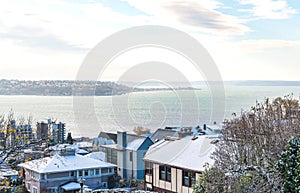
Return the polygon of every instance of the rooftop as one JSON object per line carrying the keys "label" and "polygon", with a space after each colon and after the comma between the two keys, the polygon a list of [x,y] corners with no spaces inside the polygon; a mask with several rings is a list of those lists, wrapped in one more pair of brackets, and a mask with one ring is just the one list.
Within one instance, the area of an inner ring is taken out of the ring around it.
{"label": "rooftop", "polygon": [[174,140],[166,139],[159,142],[151,146],[145,156],[144,160],[168,165],[191,170],[198,171],[202,171],[205,169],[204,166],[207,162],[209,165],[213,165],[214,161],[210,158],[211,154],[215,149],[215,145],[211,143],[216,138],[212,136],[205,136],[191,137],[189,136],[179,140]]}
{"label": "rooftop", "polygon": [[79,155],[65,156],[55,155],[53,156],[31,161],[24,163],[19,164],[19,166],[32,170],[39,173],[50,173],[68,171],[91,168],[100,168],[111,167],[115,167],[115,165],[98,160],[92,158],[86,157]]}

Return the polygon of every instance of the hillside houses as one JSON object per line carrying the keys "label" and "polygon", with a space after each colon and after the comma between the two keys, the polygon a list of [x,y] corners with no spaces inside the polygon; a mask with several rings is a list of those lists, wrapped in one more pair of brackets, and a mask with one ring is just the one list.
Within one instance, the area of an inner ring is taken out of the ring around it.
{"label": "hillside houses", "polygon": [[[213,160],[209,158],[215,148],[215,144],[220,138],[221,128],[216,125],[203,125],[203,127],[170,127],[163,129],[159,129],[148,135],[137,135],[128,133],[124,131],[119,131],[115,133],[100,132],[97,138],[93,139],[93,145],[89,142],[75,142],[79,144],[59,144],[48,147],[44,150],[49,153],[50,157],[46,157],[29,161],[18,165],[23,168],[25,179],[25,184],[28,191],[39,193],[45,190],[49,192],[71,192],[78,191],[80,187],[78,181],[80,178],[84,179],[84,186],[93,189],[105,189],[114,187],[118,188],[127,187],[133,181],[144,182],[144,190],[162,193],[181,192],[181,193],[192,192],[192,186],[199,178],[206,164],[213,165]],[[81,153],[85,150],[84,154]]]}

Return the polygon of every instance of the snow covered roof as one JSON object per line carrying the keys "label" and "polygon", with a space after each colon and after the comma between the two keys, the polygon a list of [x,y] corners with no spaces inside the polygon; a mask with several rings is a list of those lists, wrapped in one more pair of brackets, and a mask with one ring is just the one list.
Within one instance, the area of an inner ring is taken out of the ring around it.
{"label": "snow covered roof", "polygon": [[18,176],[18,171],[9,169],[1,169],[0,172],[0,176],[6,177],[13,176]]}
{"label": "snow covered roof", "polygon": [[[125,149],[137,151],[141,146],[147,138],[143,137],[139,137],[141,138],[137,138],[128,143],[127,144]],[[122,150],[123,149],[119,147],[118,144],[110,144],[108,145],[102,145],[102,147],[106,147],[109,148]]]}
{"label": "snow covered roof", "polygon": [[215,145],[210,142],[216,138],[205,136],[198,136],[196,139],[192,140],[192,137],[189,136],[179,140],[164,140],[157,143],[151,146],[145,155],[144,160],[168,165],[190,170],[199,171],[203,171],[205,163],[207,163],[212,166],[215,161],[210,158],[211,154],[215,149]]}
{"label": "snow covered roof", "polygon": [[20,164],[19,165],[19,166],[35,171],[39,173],[48,173],[57,172],[70,171],[82,169],[94,168],[115,167],[117,167],[115,165],[98,160],[91,158],[85,157],[80,155],[62,156],[58,155],[54,155],[54,156],[35,160]]}
{"label": "snow covered roof", "polygon": [[76,145],[80,148],[89,147],[93,147],[93,146],[92,142],[75,142],[75,146]]}
{"label": "snow covered roof", "polygon": [[94,152],[90,153],[84,156],[87,157],[92,158],[97,160],[104,161],[105,161],[105,153],[103,152]]}
{"label": "snow covered roof", "polygon": [[[70,182],[60,187],[66,191],[79,190],[81,187],[79,183],[74,182]],[[83,185],[84,188],[88,186],[84,185]]]}
{"label": "snow covered roof", "polygon": [[159,141],[167,137],[178,137],[178,132],[176,130],[168,129],[158,129],[153,133],[154,134],[150,137],[153,142]]}
{"label": "snow covered roof", "polygon": [[221,132],[222,131],[224,126],[221,124],[208,124],[210,125],[206,125],[207,129],[211,130],[213,132]]}
{"label": "snow covered roof", "polygon": [[76,152],[77,154],[84,155],[88,154],[89,152],[83,149],[77,149]]}
{"label": "snow covered roof", "polygon": [[117,142],[117,133],[111,133],[103,131],[101,131],[98,136],[98,138],[104,138],[109,140],[113,140],[116,144]]}
{"label": "snow covered roof", "polygon": [[137,139],[136,139],[132,141],[127,144],[126,149],[131,150],[138,150],[139,148],[143,143],[146,139],[147,138],[139,138]]}

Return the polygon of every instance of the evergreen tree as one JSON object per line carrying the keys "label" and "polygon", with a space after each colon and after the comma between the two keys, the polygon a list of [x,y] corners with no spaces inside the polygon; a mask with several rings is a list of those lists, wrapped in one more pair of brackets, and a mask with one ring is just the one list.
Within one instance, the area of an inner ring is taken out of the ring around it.
{"label": "evergreen tree", "polygon": [[70,132],[69,132],[67,136],[67,143],[69,144],[73,144],[73,139]]}
{"label": "evergreen tree", "polygon": [[285,150],[281,153],[281,157],[277,164],[277,166],[282,176],[283,176],[284,182],[283,186],[284,192],[289,192],[294,193],[299,192],[300,188],[300,183],[299,179],[300,171],[300,157],[299,142],[297,138],[293,137],[289,140],[289,141],[288,145],[286,150]]}

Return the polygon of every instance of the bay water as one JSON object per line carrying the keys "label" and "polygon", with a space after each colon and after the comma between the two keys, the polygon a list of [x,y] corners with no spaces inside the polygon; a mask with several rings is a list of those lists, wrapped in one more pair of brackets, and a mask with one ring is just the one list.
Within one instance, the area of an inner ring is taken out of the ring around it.
{"label": "bay water", "polygon": [[[39,121],[45,121],[50,118],[54,120],[66,122],[67,132],[72,132],[73,136],[77,137],[81,136],[96,137],[101,130],[109,131],[124,130],[132,132],[134,127],[141,126],[153,130],[169,126],[194,126],[215,121],[211,119],[212,107],[213,103],[209,89],[203,88],[201,90],[171,91],[158,91],[130,93],[125,95],[113,96],[91,96],[93,97],[81,96],[75,98],[71,96],[12,96],[6,95],[0,96],[0,113],[7,115],[11,108],[14,112],[15,118],[33,116],[33,126]],[[238,114],[243,110],[248,110],[255,105],[256,101],[261,102],[267,97],[272,99],[278,97],[282,97],[289,94],[292,94],[298,99],[300,95],[300,86],[288,86],[284,87],[278,86],[226,86],[224,102],[225,106],[223,118],[231,119],[233,111]]]}

